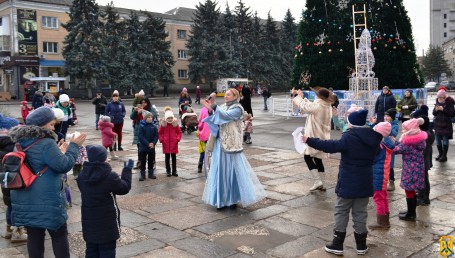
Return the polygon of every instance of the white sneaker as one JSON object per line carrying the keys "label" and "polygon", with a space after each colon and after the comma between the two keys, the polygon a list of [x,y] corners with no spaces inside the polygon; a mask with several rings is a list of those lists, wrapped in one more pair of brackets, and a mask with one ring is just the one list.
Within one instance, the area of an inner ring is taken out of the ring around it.
{"label": "white sneaker", "polygon": [[11,239],[12,244],[13,243],[23,242],[27,241],[28,236],[25,232],[25,230],[21,227],[14,227]]}

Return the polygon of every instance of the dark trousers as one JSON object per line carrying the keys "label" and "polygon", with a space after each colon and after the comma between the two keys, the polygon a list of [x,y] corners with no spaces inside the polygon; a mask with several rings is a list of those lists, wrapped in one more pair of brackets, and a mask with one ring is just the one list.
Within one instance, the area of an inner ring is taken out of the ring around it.
{"label": "dark trousers", "polygon": [[168,92],[168,88],[166,85],[163,90],[163,97],[169,96]]}
{"label": "dark trousers", "polygon": [[425,170],[425,187],[424,189],[419,191],[418,194],[419,199],[421,199],[427,201],[429,200],[430,189],[430,185],[429,178],[428,170]]}
{"label": "dark trousers", "polygon": [[309,156],[311,155],[304,155],[304,159],[307,165],[309,170],[318,169],[318,172],[323,172],[325,171],[323,163],[321,159],[314,157]]}
{"label": "dark trousers", "polygon": [[122,133],[123,123],[121,124],[114,124],[113,131],[114,132],[117,134],[118,141],[118,145],[120,148],[122,141]]}
{"label": "dark trousers", "polygon": [[86,242],[86,258],[115,258],[116,254],[116,240],[111,242],[100,244],[90,243]]}
{"label": "dark trousers", "polygon": [[[55,231],[47,229],[47,230],[51,237],[53,251],[55,258],[65,258],[70,257],[67,226],[65,222],[60,228]],[[45,233],[46,229],[40,228],[26,227],[28,236],[27,246],[28,252],[30,258],[44,258],[44,250]]]}
{"label": "dark trousers", "polygon": [[172,172],[176,172],[176,155],[175,153],[171,154],[172,153],[166,153],[165,156],[165,160],[166,172],[170,172],[171,170],[170,161],[171,156],[172,158]]}
{"label": "dark trousers", "polygon": [[153,170],[155,158],[155,149],[150,150],[152,151],[146,152],[139,152],[140,167],[141,171],[145,171],[146,163],[147,161],[148,165],[148,170],[151,171]]}

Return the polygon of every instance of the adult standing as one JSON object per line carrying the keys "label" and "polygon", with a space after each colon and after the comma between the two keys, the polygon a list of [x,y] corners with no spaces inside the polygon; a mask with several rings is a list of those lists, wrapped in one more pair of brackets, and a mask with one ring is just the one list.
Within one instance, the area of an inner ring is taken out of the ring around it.
{"label": "adult standing", "polygon": [[377,99],[375,105],[376,123],[383,122],[384,122],[384,117],[385,111],[392,108],[396,108],[397,103],[395,98],[390,90],[389,86],[384,86],[381,94]]}
{"label": "adult standing", "polygon": [[169,96],[168,91],[169,85],[168,83],[164,83],[163,88],[163,97],[167,97]]}
{"label": "adult standing", "polygon": [[251,89],[247,83],[243,88],[242,86],[242,97],[240,101],[240,103],[246,112],[252,116],[253,116],[253,114],[251,102],[252,93]]}
{"label": "adult standing", "polygon": [[179,98],[178,102],[179,110],[179,114],[182,108],[183,109],[186,111],[187,107],[191,105],[192,103],[191,97],[190,96],[187,90],[188,89],[184,87],[181,92]]}
{"label": "adult standing", "polygon": [[98,124],[100,116],[105,114],[106,104],[107,106],[107,101],[105,97],[103,96],[101,91],[99,89],[96,93],[96,97],[92,100],[92,104],[95,105],[96,123],[96,130],[98,130]]}
{"label": "adult standing", "polygon": [[[333,96],[334,100],[334,102],[332,104],[332,108],[337,109],[337,108],[339,104],[339,100],[337,96],[334,92],[333,88],[329,88],[329,90]],[[331,122],[331,130],[335,130],[333,129],[339,130],[339,128],[337,128],[334,124],[332,119]]]}
{"label": "adult standing", "polygon": [[29,188],[19,190],[11,192],[13,215],[13,220],[16,226],[23,226],[27,227],[28,239],[27,246],[29,257],[44,257],[44,250],[45,230],[51,235],[54,257],[70,257],[69,250],[67,225],[66,221],[68,217],[66,211],[65,194],[62,185],[62,176],[68,172],[75,164],[81,146],[87,137],[84,133],[72,138],[69,144],[65,143],[59,148],[56,142],[57,136],[53,131],[55,120],[55,115],[51,108],[41,107],[30,113],[26,121],[27,126],[17,127],[10,130],[9,134],[13,141],[19,143],[23,149],[32,146],[26,151],[28,163],[34,172],[44,171]]}
{"label": "adult standing", "polygon": [[438,152],[438,156],[436,158],[437,161],[442,162],[447,162],[447,154],[449,146],[449,139],[453,139],[453,130],[451,118],[455,116],[455,112],[454,107],[455,102],[453,98],[449,96],[447,92],[441,89],[437,93],[437,97],[435,106],[433,110],[435,135]]}
{"label": "adult standing", "polygon": [[[304,135],[308,137],[317,138],[324,140],[330,139],[330,126],[332,118],[332,103],[334,102],[333,95],[325,88],[319,87],[317,88],[311,88],[316,94],[315,102],[311,102],[307,99],[303,97],[303,92],[300,90],[296,91],[298,95],[293,99],[293,104],[299,107],[302,114],[304,113],[308,114],[304,130]],[[318,190],[325,191],[324,182],[325,184],[325,170],[322,159],[328,156],[321,151],[307,146],[304,153],[304,159],[313,178],[315,180],[313,185],[310,189],[310,191],[316,191]]]}
{"label": "adult standing", "polygon": [[398,104],[398,108],[400,111],[400,117],[403,123],[404,122],[408,120],[411,119],[411,113],[412,113],[416,110],[417,106],[417,102],[415,98],[412,94],[414,92],[410,89],[407,89],[404,96],[400,101]]}
{"label": "adult standing", "polygon": [[[126,114],[125,106],[124,105],[119,99],[119,92],[115,89],[112,96],[112,100],[107,104],[105,112],[105,115],[111,117],[111,121],[114,125],[113,131],[117,134],[118,146],[118,151],[123,151],[122,145],[122,130],[124,122],[124,118]],[[115,147],[113,151],[116,151]]]}
{"label": "adult standing", "polygon": [[32,98],[32,106],[35,110],[36,109],[44,105],[43,94],[40,90],[36,90]]}
{"label": "adult standing", "polygon": [[196,88],[196,99],[195,103],[199,104],[200,105],[201,92],[199,84]]}
{"label": "adult standing", "polygon": [[236,208],[238,203],[241,203],[243,207],[253,204],[266,197],[266,194],[256,175],[247,160],[243,152],[242,141],[243,143],[243,107],[238,103],[239,93],[236,89],[230,88],[226,92],[224,97],[225,101],[224,105],[212,107],[209,102],[203,101],[202,102],[209,112],[209,116],[202,121],[207,124],[214,139],[210,169],[203,195],[203,201],[208,204],[216,207],[222,209],[227,207]]}
{"label": "adult standing", "polygon": [[262,90],[262,94],[264,102],[264,110],[267,111],[268,109],[267,104],[267,100],[270,96],[269,89],[265,86],[263,86]]}

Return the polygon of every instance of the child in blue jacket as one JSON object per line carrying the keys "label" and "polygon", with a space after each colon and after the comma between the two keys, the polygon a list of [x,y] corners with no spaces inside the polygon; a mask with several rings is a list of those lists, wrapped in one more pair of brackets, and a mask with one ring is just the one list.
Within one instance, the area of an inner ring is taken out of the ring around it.
{"label": "child in blue jacket", "polygon": [[338,179],[335,191],[337,198],[335,208],[335,214],[334,237],[332,242],[326,245],[325,251],[338,255],[343,255],[343,244],[345,239],[347,226],[349,219],[349,214],[352,210],[354,232],[357,254],[366,254],[368,250],[366,240],[368,231],[366,225],[368,215],[367,208],[369,197],[373,196],[374,191],[373,186],[373,162],[378,150],[383,137],[365,124],[369,110],[359,110],[351,113],[347,118],[349,130],[346,131],[339,140],[321,140],[317,138],[309,138],[305,136],[301,139],[313,148],[328,153],[341,153],[341,157],[339,169]]}
{"label": "child in blue jacket", "polygon": [[143,181],[145,178],[145,173],[146,161],[148,164],[148,178],[152,179],[156,179],[156,176],[154,174],[154,165],[156,152],[155,151],[155,147],[158,140],[158,131],[157,127],[153,124],[153,117],[152,113],[144,110],[142,113],[143,119],[140,124],[138,135],[139,145],[140,171],[140,176],[139,181]]}
{"label": "child in blue jacket", "polygon": [[116,200],[116,195],[125,195],[131,190],[131,177],[134,161],[130,158],[128,163],[124,162],[124,167],[120,178],[117,173],[113,172],[111,166],[106,162],[107,158],[107,149],[100,145],[86,145],[88,161],[84,163],[82,171],[76,180],[81,193],[82,204],[81,207],[83,237],[86,243],[86,257],[115,257],[116,249],[116,241],[120,236],[120,212]]}

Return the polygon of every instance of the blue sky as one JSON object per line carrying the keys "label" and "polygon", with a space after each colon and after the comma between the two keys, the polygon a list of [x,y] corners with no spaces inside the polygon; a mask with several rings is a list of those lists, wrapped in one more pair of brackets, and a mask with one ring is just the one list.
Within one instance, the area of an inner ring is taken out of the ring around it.
{"label": "blue sky", "polygon": [[[429,0],[403,0],[405,6],[408,12],[413,28],[413,34],[418,56],[422,55],[422,49],[427,49],[429,45]],[[293,16],[298,22],[302,10],[305,6],[305,0],[243,0],[242,2],[253,10],[258,12],[258,16],[262,18],[266,18],[269,11],[275,20],[282,20],[288,8],[290,9]],[[165,12],[176,7],[183,7],[194,8],[200,1],[196,0],[109,0],[97,0],[98,5],[106,5],[112,1],[116,7],[120,7],[141,10],[139,9],[155,12]],[[226,0],[217,2],[223,12],[227,2],[231,10],[237,5],[238,0]],[[206,0],[201,0],[202,3]],[[387,1],[393,2],[392,0]]]}

